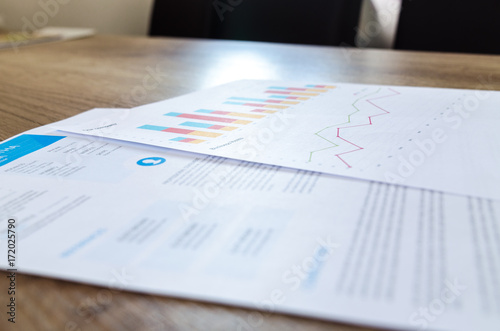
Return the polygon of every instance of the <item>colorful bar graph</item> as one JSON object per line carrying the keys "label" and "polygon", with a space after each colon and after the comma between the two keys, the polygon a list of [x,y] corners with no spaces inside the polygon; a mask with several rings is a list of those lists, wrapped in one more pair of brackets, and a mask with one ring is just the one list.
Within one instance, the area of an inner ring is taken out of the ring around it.
{"label": "colorful bar graph", "polygon": [[[204,143],[205,139],[189,138],[184,136],[195,136],[211,138],[216,138],[224,135],[224,131],[230,131],[238,129],[238,127],[221,124],[205,123],[203,121],[226,123],[241,125],[251,124],[253,120],[265,118],[267,114],[273,114],[281,110],[300,103],[337,87],[328,85],[318,85],[310,84],[303,87],[294,87],[270,86],[264,93],[268,95],[261,97],[230,97],[222,104],[255,107],[249,112],[236,112],[206,109],[199,109],[192,113],[186,113],[170,112],[163,115],[166,116],[190,119],[195,121],[187,121],[176,125],[176,127],[168,127],[146,124],[138,128],[143,129],[174,134],[184,135],[170,139],[170,141],[195,144]],[[247,119],[236,119],[231,117],[239,117]]]}
{"label": "colorful bar graph", "polygon": [[260,115],[244,113],[232,112],[214,110],[202,109],[198,109],[200,110],[196,110],[196,112],[207,113],[217,115],[222,115],[238,117],[252,118],[259,119],[260,119],[266,116],[264,115]]}
{"label": "colorful bar graph", "polygon": [[176,138],[170,139],[171,141],[175,141],[179,142],[188,143],[196,144],[204,142],[205,140],[189,138],[178,137]]}
{"label": "colorful bar graph", "polygon": [[283,91],[272,90],[268,90],[264,92],[266,93],[277,94],[293,95],[310,96],[316,96],[320,95],[318,93],[302,92]]}
{"label": "colorful bar graph", "polygon": [[194,130],[185,129],[179,128],[167,127],[163,127],[151,125],[144,125],[138,128],[143,129],[145,129],[162,132],[173,133],[189,135],[202,136],[207,137],[214,138],[218,137],[222,135],[222,133],[209,132]]}
{"label": "colorful bar graph", "polygon": [[289,106],[274,105],[258,104],[253,103],[235,102],[231,101],[227,101],[223,103],[225,104],[238,105],[244,106],[259,107],[278,109],[285,109],[289,107]]}
{"label": "colorful bar graph", "polygon": [[278,100],[268,99],[249,98],[239,97],[232,97],[228,98],[231,100],[250,101],[260,102],[273,103],[287,104],[291,104],[296,105],[294,104],[298,104],[301,102],[295,101]]}
{"label": "colorful bar graph", "polygon": [[237,127],[227,126],[216,125],[208,123],[189,122],[185,122],[180,124],[180,125],[185,126],[200,128],[210,129],[214,130],[231,131],[237,129]]}
{"label": "colorful bar graph", "polygon": [[193,119],[210,121],[217,122],[229,123],[236,124],[240,124],[245,125],[250,123],[253,121],[243,120],[239,120],[230,118],[226,118],[211,116],[193,114],[183,113],[178,113],[173,112],[165,114],[165,116],[169,116],[176,117]]}

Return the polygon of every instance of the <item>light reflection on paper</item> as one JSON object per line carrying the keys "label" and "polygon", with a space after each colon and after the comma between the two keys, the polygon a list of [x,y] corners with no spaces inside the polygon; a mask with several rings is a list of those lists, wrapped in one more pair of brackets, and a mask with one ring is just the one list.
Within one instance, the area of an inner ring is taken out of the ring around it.
{"label": "light reflection on paper", "polygon": [[243,52],[237,52],[228,54],[220,58],[210,68],[205,76],[205,80],[200,88],[205,88],[223,84],[233,81],[243,79],[279,79],[275,69],[275,66],[265,57],[253,52],[245,51]]}

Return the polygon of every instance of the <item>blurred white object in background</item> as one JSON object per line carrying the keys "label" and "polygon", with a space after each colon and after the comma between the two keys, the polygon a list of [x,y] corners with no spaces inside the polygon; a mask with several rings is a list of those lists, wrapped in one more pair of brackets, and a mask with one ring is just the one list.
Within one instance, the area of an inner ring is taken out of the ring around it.
{"label": "blurred white object in background", "polygon": [[356,46],[361,47],[388,48],[392,48],[394,42],[400,10],[401,10],[401,0],[363,0],[359,23],[359,28],[357,32]]}

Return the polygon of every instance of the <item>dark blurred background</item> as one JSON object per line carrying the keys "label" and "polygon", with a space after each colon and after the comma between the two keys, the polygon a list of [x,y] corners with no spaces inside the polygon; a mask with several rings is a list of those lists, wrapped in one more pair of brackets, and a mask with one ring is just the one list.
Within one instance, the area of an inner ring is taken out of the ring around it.
{"label": "dark blurred background", "polygon": [[52,26],[79,27],[91,27],[103,34],[122,34],[246,40],[323,45],[332,45],[454,52],[485,53],[500,54],[500,44],[496,41],[500,31],[500,21],[497,17],[500,12],[500,1],[486,0],[465,1],[447,0],[289,0],[108,0],[65,1],[60,0],[0,0],[0,31],[25,30],[28,23],[37,28]]}

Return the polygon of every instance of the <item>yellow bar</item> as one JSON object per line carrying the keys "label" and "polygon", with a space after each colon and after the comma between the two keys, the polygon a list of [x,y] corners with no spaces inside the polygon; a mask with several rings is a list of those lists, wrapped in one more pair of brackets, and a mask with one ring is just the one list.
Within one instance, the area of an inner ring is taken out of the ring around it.
{"label": "yellow bar", "polygon": [[271,105],[266,105],[263,107],[268,108],[283,109],[285,109],[289,107],[287,106]]}
{"label": "yellow bar", "polygon": [[242,120],[238,120],[234,122],[231,123],[236,124],[248,124],[252,122],[253,121]]}
{"label": "yellow bar", "polygon": [[227,126],[222,128],[219,130],[227,131],[231,131],[237,129],[237,127],[236,127]]}
{"label": "yellow bar", "polygon": [[291,92],[290,95],[298,95],[313,96],[317,96],[320,94],[316,93],[312,93],[300,92]]}
{"label": "yellow bar", "polygon": [[264,115],[249,114],[243,113],[232,112],[227,114],[227,115],[230,116],[240,117],[253,118],[259,119],[265,117]]}
{"label": "yellow bar", "polygon": [[298,100],[309,100],[309,98],[307,97],[298,97]]}
{"label": "yellow bar", "polygon": [[204,142],[206,140],[197,139],[192,141],[191,141],[188,143],[196,144]]}
{"label": "yellow bar", "polygon": [[218,137],[222,135],[221,133],[210,132],[200,131],[192,131],[194,132],[190,132],[189,135],[193,135],[200,136],[210,137],[214,138]]}
{"label": "yellow bar", "polygon": [[272,114],[277,112],[278,111],[266,110],[262,113],[265,113]]}
{"label": "yellow bar", "polygon": [[301,102],[293,101],[283,101],[279,103],[288,104],[295,104],[293,105],[298,104]]}
{"label": "yellow bar", "polygon": [[333,89],[337,87],[335,86],[325,86],[325,88]]}

